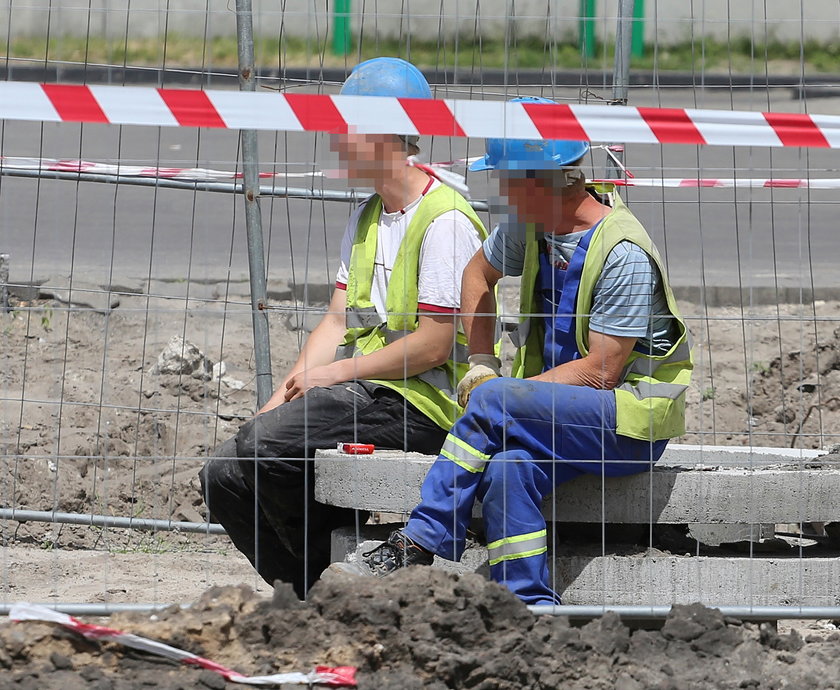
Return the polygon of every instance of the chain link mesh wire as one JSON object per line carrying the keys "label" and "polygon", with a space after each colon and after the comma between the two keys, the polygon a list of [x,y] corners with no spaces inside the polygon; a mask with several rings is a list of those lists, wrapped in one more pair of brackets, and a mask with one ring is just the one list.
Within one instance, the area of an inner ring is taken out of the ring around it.
{"label": "chain link mesh wire", "polygon": [[[5,121],[0,126],[0,252],[9,254],[11,306],[0,318],[0,436],[4,602],[27,598],[85,602],[167,602],[185,600],[184,568],[197,592],[213,583],[243,582],[267,587],[213,525],[196,479],[205,457],[257,411],[243,203],[234,179],[224,189],[170,188],[162,175],[140,187],[117,175],[100,184],[85,176],[39,169],[30,177],[17,177],[12,159],[83,161],[170,171],[193,168],[241,172],[239,137],[234,131]],[[830,150],[635,144],[624,147],[625,181],[670,178],[689,184],[622,187],[621,195],[657,243],[695,342],[696,369],[688,396],[687,435],[677,441],[697,446],[697,466],[711,468],[722,463],[715,446],[747,447],[744,472],[758,472],[766,448],[789,448],[803,488],[809,485],[813,452],[836,444],[840,395],[833,192],[807,186],[837,174]],[[257,89],[334,94],[354,64],[377,55],[398,55],[421,66],[438,98],[500,99],[538,94],[562,103],[611,103],[618,2],[354,1],[346,24],[338,22],[330,2],[282,2],[254,8]],[[836,3],[666,3],[638,0],[632,29],[645,43],[631,58],[629,105],[836,114],[836,82],[825,70],[840,17]],[[234,3],[7,1],[0,9],[0,54],[5,80],[236,89],[237,60]],[[340,240],[355,205],[370,189],[347,195],[326,135],[262,131],[259,144],[264,190],[262,209],[274,383],[279,383],[326,307],[334,282]],[[746,539],[748,564],[737,602],[720,601],[696,558],[686,565],[689,599],[746,605],[770,604],[757,544],[794,554],[794,602],[836,603],[804,577],[809,557],[830,537],[795,505],[785,526],[765,530],[757,497]],[[608,579],[619,528],[601,519],[589,525],[560,526],[551,533],[552,553],[567,553],[576,534],[595,547],[575,567],[599,569],[585,603],[670,604],[685,592],[661,592],[654,559],[643,560],[642,593],[631,602],[618,600]],[[681,529],[658,524],[653,495],[655,473],[649,473],[648,517],[628,531],[645,548],[731,557]],[[430,161],[466,160],[484,153],[481,140],[435,137],[421,143]],[[22,510],[55,512],[98,521],[97,526],[16,520]],[[518,317],[517,281],[504,280],[500,292],[504,320]],[[603,149],[592,148],[584,169],[598,179],[614,171]],[[496,182],[485,175],[468,173],[473,200],[496,196]],[[363,508],[371,487],[357,482],[348,493],[352,507]],[[754,179],[803,180],[804,186],[752,188]],[[378,510],[374,519],[402,521],[408,504],[393,513]],[[168,343],[180,362],[155,368]],[[191,523],[200,534],[167,531],[168,522]],[[99,515],[133,520],[127,530],[99,519]],[[698,494],[685,513],[699,515],[706,497]],[[551,569],[556,591],[569,584],[559,569]],[[600,483],[601,514],[607,510],[608,480]],[[508,366],[514,349],[504,338],[501,357]],[[709,471],[705,491],[714,496],[717,474]],[[371,527],[357,523],[351,530],[360,539]],[[291,198],[290,184],[309,198]],[[488,229],[498,219],[482,211]]]}

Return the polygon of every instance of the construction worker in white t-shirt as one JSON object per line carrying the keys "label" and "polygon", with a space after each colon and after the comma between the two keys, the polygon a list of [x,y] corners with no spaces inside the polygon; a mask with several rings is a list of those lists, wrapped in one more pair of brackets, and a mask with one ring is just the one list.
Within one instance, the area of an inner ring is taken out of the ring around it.
{"label": "construction worker in white t-shirt", "polygon": [[[331,143],[350,182],[373,186],[375,192],[351,217],[342,244],[340,265],[328,311],[309,337],[296,362],[265,406],[208,460],[200,474],[205,501],[213,517],[224,526],[232,540],[270,585],[276,580],[290,581],[301,598],[329,563],[331,530],[355,522],[354,511],[315,503],[312,458],[316,449],[334,447],[341,442],[361,442],[385,448],[436,454],[461,411],[457,402],[457,384],[467,369],[466,340],[457,323],[462,272],[485,238],[486,230],[463,196],[417,167],[407,165],[407,157],[418,153],[416,136],[351,134],[333,135]],[[341,89],[341,95],[431,98],[429,83],[413,65],[397,58],[376,58],[357,65]]]}

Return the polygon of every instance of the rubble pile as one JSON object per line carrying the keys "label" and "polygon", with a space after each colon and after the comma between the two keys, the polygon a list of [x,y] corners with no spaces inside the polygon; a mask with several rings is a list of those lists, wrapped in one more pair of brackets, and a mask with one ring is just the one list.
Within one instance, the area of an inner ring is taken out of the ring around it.
{"label": "rubble pile", "polygon": [[[576,628],[564,617],[536,616],[504,588],[477,575],[457,576],[434,569],[417,567],[401,571],[386,579],[352,578],[318,583],[306,604],[299,602],[285,585],[276,589],[272,600],[256,597],[246,586],[210,589],[188,610],[173,607],[151,617],[142,613],[113,615],[108,625],[157,639],[249,674],[268,674],[322,665],[357,665],[359,688],[441,689],[448,688],[516,689],[527,688],[727,688],[838,687],[840,677],[835,659],[840,648],[840,633],[803,638],[796,632],[779,636],[770,624],[743,623],[698,605],[676,607],[659,630],[631,630],[613,613]],[[178,666],[110,644],[88,642],[67,631],[37,622],[0,625],[0,688],[59,688],[92,687],[115,690],[153,683],[158,688],[226,687],[223,679],[208,672]]]}

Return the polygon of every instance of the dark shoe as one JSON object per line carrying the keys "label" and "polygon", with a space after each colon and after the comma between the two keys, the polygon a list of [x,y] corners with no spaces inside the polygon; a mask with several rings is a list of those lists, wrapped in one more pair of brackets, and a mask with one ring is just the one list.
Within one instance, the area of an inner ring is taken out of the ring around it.
{"label": "dark shoe", "polygon": [[370,570],[372,574],[381,577],[401,568],[416,565],[431,566],[435,555],[422,548],[398,530],[390,534],[387,540],[374,549],[362,554],[362,561]]}

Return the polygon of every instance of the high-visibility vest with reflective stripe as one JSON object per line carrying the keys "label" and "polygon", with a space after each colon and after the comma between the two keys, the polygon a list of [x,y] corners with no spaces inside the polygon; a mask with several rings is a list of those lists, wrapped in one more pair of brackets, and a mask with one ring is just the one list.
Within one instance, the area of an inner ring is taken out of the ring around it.
{"label": "high-visibility vest with reflective stripe", "polygon": [[[428,228],[437,217],[452,210],[460,211],[470,220],[483,241],[488,234],[474,211],[460,194],[446,186],[442,185],[423,196],[410,222],[399,248],[387,287],[386,304],[387,320],[383,323],[371,299],[379,220],[382,209],[381,199],[376,194],[368,201],[360,217],[351,253],[346,299],[346,331],[344,339],[337,351],[337,358],[348,358],[372,353],[416,330],[418,323],[418,277],[421,246]],[[457,404],[456,385],[467,371],[467,344],[464,334],[458,331],[448,362],[407,379],[373,381],[397,391],[438,425],[448,430],[463,410]]]}
{"label": "high-visibility vest with reflective stripe", "polygon": [[[617,434],[643,440],[662,440],[685,434],[685,396],[693,367],[690,336],[681,315],[659,254],[650,237],[614,191],[601,187],[598,191],[610,191],[612,210],[595,229],[584,263],[575,306],[575,339],[581,356],[588,354],[589,324],[594,290],[610,251],[622,241],[629,241],[638,246],[653,259],[659,270],[670,313],[677,322],[679,335],[670,350],[663,355],[654,355],[633,350],[626,362],[619,385],[615,388]],[[513,376],[525,378],[542,373],[544,329],[541,316],[531,318],[527,315],[539,313],[535,292],[538,267],[538,239],[533,233],[533,241],[528,242],[521,285],[520,324],[515,342],[519,345],[514,362]]]}

